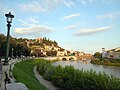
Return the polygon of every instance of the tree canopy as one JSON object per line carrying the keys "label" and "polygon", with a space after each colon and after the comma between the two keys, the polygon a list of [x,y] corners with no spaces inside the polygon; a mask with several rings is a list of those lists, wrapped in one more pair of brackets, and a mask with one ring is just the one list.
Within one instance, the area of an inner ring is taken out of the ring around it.
{"label": "tree canopy", "polygon": [[[43,56],[43,54],[40,49],[35,48],[33,49],[32,49],[32,46],[36,46],[40,48],[44,48],[44,45],[52,46],[53,45],[57,47],[57,45],[58,45],[56,41],[53,41],[48,38],[44,37],[40,40],[42,41],[40,42],[35,39],[20,38],[14,38],[10,36],[10,42],[9,53],[9,57],[13,57],[11,56],[17,57],[17,56],[19,57],[23,55],[23,56],[27,56],[31,55],[30,52],[31,54],[31,50],[33,50],[34,50],[35,53],[33,53],[37,55],[35,56]],[[2,34],[0,34],[0,57],[4,57],[6,52],[6,36]],[[57,52],[55,51],[48,51],[47,54],[49,56],[55,56]],[[30,42],[29,44],[27,43]]]}
{"label": "tree canopy", "polygon": [[95,58],[102,58],[102,54],[100,52],[96,52],[94,55]]}

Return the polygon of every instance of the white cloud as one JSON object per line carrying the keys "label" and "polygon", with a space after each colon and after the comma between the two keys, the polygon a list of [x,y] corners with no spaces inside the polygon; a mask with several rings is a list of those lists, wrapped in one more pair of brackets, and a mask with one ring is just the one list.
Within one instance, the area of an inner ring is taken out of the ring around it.
{"label": "white cloud", "polygon": [[110,13],[97,16],[98,19],[105,18],[113,19],[117,17],[120,17],[120,12],[113,12],[115,13]]}
{"label": "white cloud", "polygon": [[64,20],[67,20],[73,18],[80,16],[80,14],[70,14],[72,15],[65,16],[62,18],[60,19]]}
{"label": "white cloud", "polygon": [[29,20],[33,23],[39,23],[39,21],[34,19],[35,18],[30,18]]}
{"label": "white cloud", "polygon": [[106,27],[102,27],[91,29],[83,29],[79,32],[74,34],[76,36],[80,36],[92,34],[96,33],[101,32],[112,29],[114,27],[112,26],[104,26]]}
{"label": "white cloud", "polygon": [[28,35],[34,36],[43,35],[49,33],[53,30],[53,28],[48,26],[42,25],[36,25],[38,26],[34,26],[27,28],[15,28],[14,32],[16,36],[22,36],[20,35],[25,36],[30,36]]}
{"label": "white cloud", "polygon": [[26,22],[33,23],[35,24],[39,23],[38,19],[35,17],[28,17],[27,19],[26,17]]}
{"label": "white cloud", "polygon": [[75,4],[71,1],[63,1],[64,5],[68,7],[75,6]]}
{"label": "white cloud", "polygon": [[42,1],[42,5],[46,10],[46,11],[56,8],[62,5],[64,5],[68,7],[75,6],[74,2],[72,1],[74,0],[42,0],[43,2]]}
{"label": "white cloud", "polygon": [[79,21],[78,23],[76,23],[72,25],[70,25],[64,28],[66,30],[73,29],[77,27],[79,25],[80,25]]}
{"label": "white cloud", "polygon": [[23,26],[33,26],[39,23],[39,22],[36,17],[29,17],[25,19],[24,20],[20,19],[17,20],[22,23]]}
{"label": "white cloud", "polygon": [[88,3],[92,3],[96,1],[97,0],[77,0],[83,5],[87,5]]}
{"label": "white cloud", "polygon": [[55,8],[62,4],[62,0],[42,0],[42,5],[46,10],[47,11]]}
{"label": "white cloud", "polygon": [[30,2],[31,3],[21,4],[19,5],[20,9],[20,10],[25,11],[40,12],[44,12],[45,10],[40,4],[40,3],[33,1],[32,3]]}
{"label": "white cloud", "polygon": [[81,4],[86,5],[88,3],[84,0],[80,0]]}
{"label": "white cloud", "polygon": [[39,12],[45,12],[56,8],[60,6],[64,5],[68,7],[75,6],[74,2],[71,0],[41,0],[37,1],[33,1],[29,3],[29,2],[24,4],[20,4],[19,6],[20,10],[25,11],[29,11],[38,13]]}
{"label": "white cloud", "polygon": [[28,23],[21,19],[18,19],[18,21],[22,23],[23,26],[31,26],[30,23]]}

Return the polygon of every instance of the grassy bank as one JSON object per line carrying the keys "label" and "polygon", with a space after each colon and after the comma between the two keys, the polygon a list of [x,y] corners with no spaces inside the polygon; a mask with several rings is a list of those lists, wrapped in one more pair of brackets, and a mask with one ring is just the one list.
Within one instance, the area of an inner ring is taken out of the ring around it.
{"label": "grassy bank", "polygon": [[35,65],[39,63],[39,60],[25,60],[27,61],[23,61],[16,64],[15,65],[13,72],[15,79],[19,82],[21,82],[25,84],[29,89],[30,90],[47,90],[44,86],[40,84],[38,80],[36,79],[34,75],[33,68]]}
{"label": "grassy bank", "polygon": [[92,64],[105,65],[113,66],[117,66],[120,67],[120,60],[116,59],[109,59],[97,58],[93,58],[91,61]]}
{"label": "grassy bank", "polygon": [[120,79],[110,76],[109,76],[104,73],[97,73],[92,70],[88,71],[80,70],[76,69],[75,70],[73,66],[64,66],[66,67],[58,66],[53,66],[52,67],[51,62],[42,60],[38,61],[40,62],[37,67],[38,72],[46,79],[50,81],[56,86],[60,88],[60,90],[120,90]]}

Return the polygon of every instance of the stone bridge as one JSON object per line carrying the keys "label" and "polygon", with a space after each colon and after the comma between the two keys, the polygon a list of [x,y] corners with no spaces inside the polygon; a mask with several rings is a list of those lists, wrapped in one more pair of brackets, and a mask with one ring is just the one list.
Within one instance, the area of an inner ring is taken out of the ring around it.
{"label": "stone bridge", "polygon": [[62,56],[57,58],[60,59],[62,61],[75,60],[77,60],[77,57],[75,56]]}

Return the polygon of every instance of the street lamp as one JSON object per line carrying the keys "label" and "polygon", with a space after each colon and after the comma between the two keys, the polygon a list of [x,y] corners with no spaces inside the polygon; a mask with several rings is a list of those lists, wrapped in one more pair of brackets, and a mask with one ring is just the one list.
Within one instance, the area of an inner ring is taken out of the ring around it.
{"label": "street lamp", "polygon": [[8,61],[9,51],[9,42],[10,44],[9,39],[10,29],[12,21],[12,18],[14,18],[14,15],[10,14],[12,13],[10,12],[7,14],[4,15],[7,17],[7,27],[8,31],[7,29],[7,34],[6,43],[7,41],[6,48],[6,53],[5,58],[4,65],[8,65]]}

